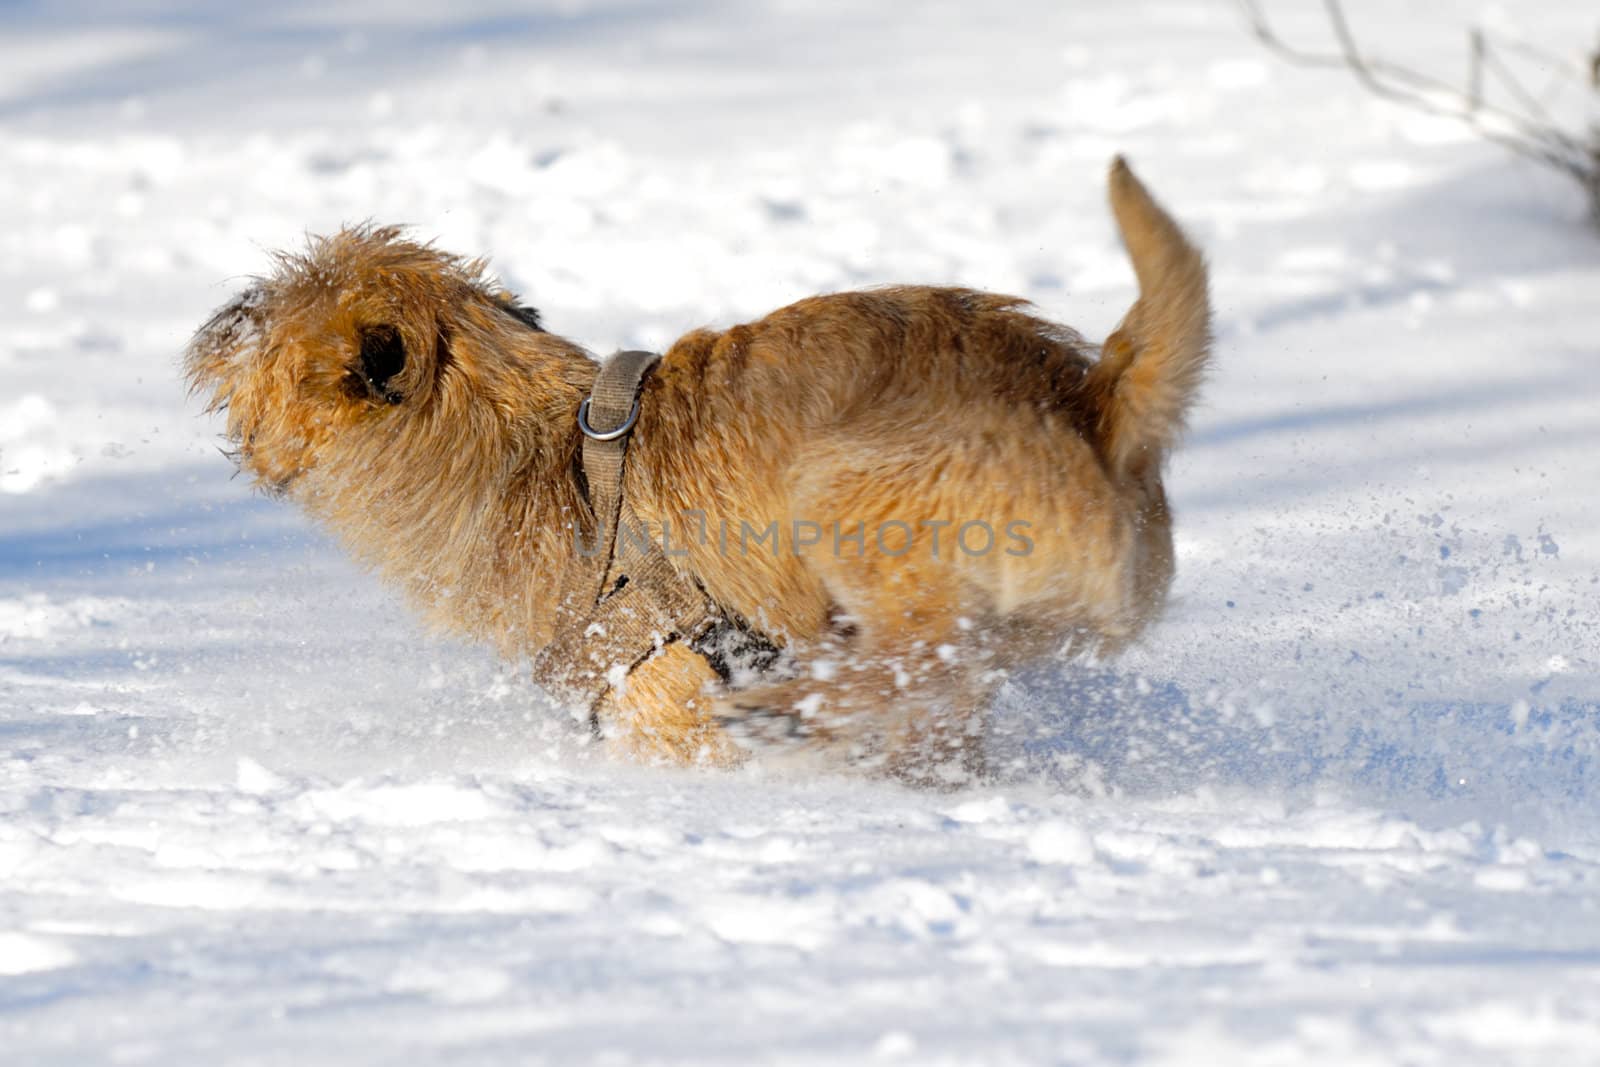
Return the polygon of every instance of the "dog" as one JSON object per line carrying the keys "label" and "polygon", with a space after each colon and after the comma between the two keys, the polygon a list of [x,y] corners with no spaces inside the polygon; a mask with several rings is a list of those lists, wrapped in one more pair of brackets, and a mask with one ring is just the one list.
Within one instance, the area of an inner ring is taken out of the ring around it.
{"label": "dog", "polygon": [[[1202,255],[1119,157],[1109,169],[1109,200],[1139,285],[1133,306],[1099,349],[1073,330],[1041,319],[1019,298],[959,288],[893,287],[809,297],[749,324],[690,332],[670,347],[639,389],[619,490],[632,516],[678,541],[666,550],[671,572],[746,642],[767,651],[752,669],[733,670],[715,650],[665,633],[597,699],[592,722],[609,744],[642,760],[734,766],[752,749],[781,748],[918,782],[959,781],[980,769],[985,704],[1007,670],[1070,647],[1114,654],[1159,614],[1174,573],[1172,521],[1161,474],[1201,383],[1211,343],[1207,271]],[[580,409],[597,384],[598,361],[489,279],[484,266],[369,224],[311,240],[218,312],[197,332],[184,357],[189,386],[225,412],[237,463],[267,490],[293,499],[444,627],[492,642],[508,657],[535,656],[557,639],[560,578],[585,549],[575,532],[597,528],[583,473]]]}

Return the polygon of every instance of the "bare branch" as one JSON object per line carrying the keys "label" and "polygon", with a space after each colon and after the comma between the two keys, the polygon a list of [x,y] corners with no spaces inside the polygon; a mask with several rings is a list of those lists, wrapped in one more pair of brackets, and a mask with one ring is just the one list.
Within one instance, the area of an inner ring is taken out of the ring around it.
{"label": "bare branch", "polygon": [[[1463,90],[1420,72],[1365,55],[1359,47],[1339,0],[1324,0],[1324,7],[1339,47],[1339,53],[1309,52],[1292,47],[1276,34],[1266,19],[1257,0],[1237,0],[1256,37],[1275,52],[1300,65],[1320,67],[1343,67],[1352,71],[1363,86],[1376,95],[1428,113],[1456,118],[1471,125],[1481,136],[1570,175],[1592,191],[1597,181],[1597,163],[1591,148],[1558,128],[1543,106],[1496,56],[1483,33],[1474,30],[1470,42],[1468,89]],[[1495,106],[1486,100],[1486,72],[1515,99],[1522,112]],[[1596,58],[1593,78],[1600,85],[1600,57]],[[1537,52],[1530,46],[1519,46],[1519,50]]]}
{"label": "bare branch", "polygon": [[1486,47],[1483,32],[1475,27],[1471,32],[1471,50],[1469,64],[1469,83],[1468,104],[1470,108],[1475,109],[1483,105],[1483,98],[1482,71],[1485,63]]}

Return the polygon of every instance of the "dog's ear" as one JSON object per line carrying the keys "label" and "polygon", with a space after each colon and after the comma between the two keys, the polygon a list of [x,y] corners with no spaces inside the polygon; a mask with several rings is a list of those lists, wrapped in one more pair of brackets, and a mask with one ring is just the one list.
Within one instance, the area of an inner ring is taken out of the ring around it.
{"label": "dog's ear", "polygon": [[539,310],[521,303],[511,292],[503,290],[495,294],[494,301],[499,308],[531,329],[538,332],[545,332]]}
{"label": "dog's ear", "polygon": [[399,329],[391,325],[383,324],[362,328],[359,332],[359,375],[373,395],[391,405],[400,403],[405,395],[391,384],[405,369],[407,356],[404,339]]}

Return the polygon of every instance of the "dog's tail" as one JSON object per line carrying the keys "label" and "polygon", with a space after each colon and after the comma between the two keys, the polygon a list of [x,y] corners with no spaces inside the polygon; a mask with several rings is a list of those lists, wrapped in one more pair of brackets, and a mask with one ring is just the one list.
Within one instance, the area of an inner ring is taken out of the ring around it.
{"label": "dog's tail", "polygon": [[1112,163],[1108,182],[1111,206],[1137,278],[1140,295],[1115,331],[1107,338],[1100,361],[1091,371],[1088,383],[1098,403],[1097,441],[1113,470],[1124,473],[1146,461],[1158,462],[1182,431],[1186,415],[1200,384],[1210,344],[1210,311],[1206,267],[1202,256],[1119,156]]}

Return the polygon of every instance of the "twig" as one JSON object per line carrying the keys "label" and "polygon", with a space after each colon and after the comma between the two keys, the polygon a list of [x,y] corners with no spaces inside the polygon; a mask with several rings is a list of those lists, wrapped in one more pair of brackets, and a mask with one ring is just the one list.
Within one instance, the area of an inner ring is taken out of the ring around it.
{"label": "twig", "polygon": [[[1296,63],[1316,67],[1344,67],[1352,71],[1363,86],[1376,95],[1428,113],[1456,118],[1471,125],[1481,136],[1570,175],[1584,185],[1593,199],[1600,169],[1592,148],[1558,128],[1538,102],[1494,55],[1481,31],[1472,33],[1467,91],[1413,70],[1362,53],[1338,0],[1324,0],[1324,7],[1340,48],[1338,54],[1309,52],[1292,47],[1276,34],[1262,12],[1258,0],[1237,0],[1256,37],[1275,52]],[[1536,114],[1536,118],[1487,103],[1484,91],[1484,72],[1492,73],[1525,110]],[[1600,57],[1596,58],[1594,77],[1600,85]]]}

